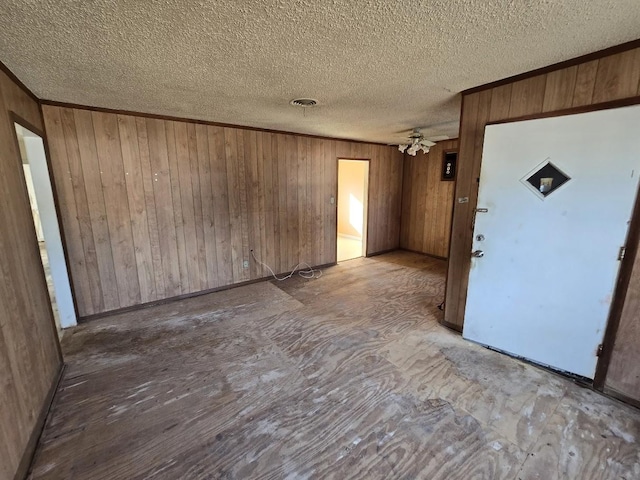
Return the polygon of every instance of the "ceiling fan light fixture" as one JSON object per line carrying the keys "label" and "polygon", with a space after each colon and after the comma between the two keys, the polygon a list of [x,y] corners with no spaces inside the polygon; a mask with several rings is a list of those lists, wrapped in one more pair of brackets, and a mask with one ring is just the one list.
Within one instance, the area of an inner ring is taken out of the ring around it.
{"label": "ceiling fan light fixture", "polygon": [[408,138],[409,138],[410,143],[406,144],[399,144],[398,147],[399,151],[414,156],[421,150],[425,154],[429,153],[431,147],[435,145],[435,142],[425,139],[422,133],[418,129],[414,129],[412,133]]}

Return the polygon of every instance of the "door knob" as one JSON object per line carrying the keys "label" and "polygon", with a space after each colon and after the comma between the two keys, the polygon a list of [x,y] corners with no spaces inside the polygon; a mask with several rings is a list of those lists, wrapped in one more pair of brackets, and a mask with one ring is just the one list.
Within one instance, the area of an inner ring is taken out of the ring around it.
{"label": "door knob", "polygon": [[480,258],[484,256],[484,251],[480,250],[476,250],[471,253],[472,257]]}

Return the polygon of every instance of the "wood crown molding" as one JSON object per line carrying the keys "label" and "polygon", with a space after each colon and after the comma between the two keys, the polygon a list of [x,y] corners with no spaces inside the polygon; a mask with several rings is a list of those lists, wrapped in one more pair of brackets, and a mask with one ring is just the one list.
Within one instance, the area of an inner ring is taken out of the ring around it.
{"label": "wood crown molding", "polygon": [[461,91],[462,96],[475,93],[533,77],[541,75],[598,59],[620,53],[640,47],[640,39],[631,41],[567,60],[526,72],[474,87]]}
{"label": "wood crown molding", "polygon": [[191,123],[212,126],[245,130],[275,134],[287,135],[324,140],[339,141],[362,144],[392,147],[393,145],[384,143],[333,137],[301,133],[267,129],[243,125],[232,124],[181,117],[125,110],[114,109],[62,102],[46,100],[40,100],[41,105],[53,106],[57,107],[86,110],[120,115],[124,115],[171,121]]}
{"label": "wood crown molding", "polygon": [[526,115],[486,122],[486,126],[531,120],[571,115],[596,111],[625,107],[640,104],[640,96],[634,96],[621,99],[609,101],[601,103],[596,103],[552,111]]}
{"label": "wood crown molding", "polygon": [[4,63],[0,61],[0,70],[5,73],[8,77],[32,99],[37,103],[40,103],[40,99],[15,75]]}

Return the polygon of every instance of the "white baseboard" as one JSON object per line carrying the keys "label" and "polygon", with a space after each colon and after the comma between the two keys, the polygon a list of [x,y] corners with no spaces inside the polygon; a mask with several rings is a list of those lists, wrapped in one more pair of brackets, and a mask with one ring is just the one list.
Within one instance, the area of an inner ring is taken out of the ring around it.
{"label": "white baseboard", "polygon": [[342,237],[343,238],[352,240],[361,241],[363,240],[362,237],[351,235],[346,234],[338,233],[338,237]]}

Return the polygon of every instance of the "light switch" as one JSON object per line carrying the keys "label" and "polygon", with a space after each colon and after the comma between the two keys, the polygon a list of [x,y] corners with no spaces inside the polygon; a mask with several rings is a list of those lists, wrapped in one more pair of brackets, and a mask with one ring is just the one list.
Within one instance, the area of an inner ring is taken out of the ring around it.
{"label": "light switch", "polygon": [[330,197],[330,202],[332,205],[335,204],[335,197],[333,196]]}

